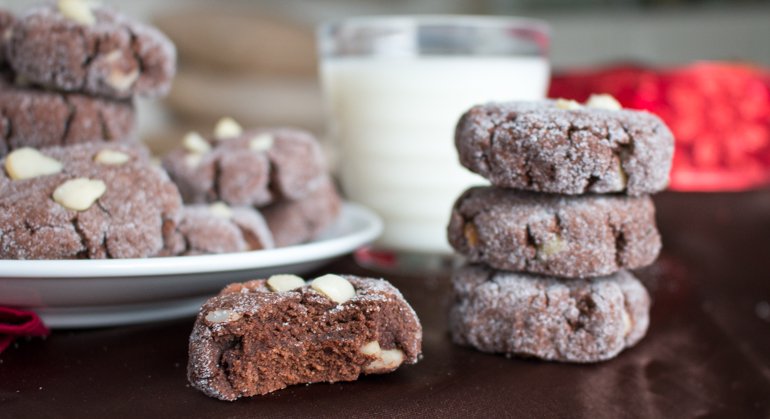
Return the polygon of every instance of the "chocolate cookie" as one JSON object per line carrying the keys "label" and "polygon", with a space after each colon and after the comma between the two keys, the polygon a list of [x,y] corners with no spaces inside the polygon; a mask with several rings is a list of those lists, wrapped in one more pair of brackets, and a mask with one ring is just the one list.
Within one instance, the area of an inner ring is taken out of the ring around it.
{"label": "chocolate cookie", "polygon": [[568,196],[525,192],[493,187],[475,187],[466,191],[455,203],[448,228],[448,237],[451,245],[472,262],[482,262],[498,269],[567,277],[591,277],[611,274],[623,268],[634,269],[651,264],[660,252],[661,242],[655,223],[655,209],[649,196],[635,197],[611,195]]}
{"label": "chocolate cookie", "polygon": [[109,9],[84,0],[61,0],[56,3],[33,8],[17,18],[11,29],[10,37],[6,44],[7,58],[16,73],[31,82],[56,90],[119,98],[128,98],[134,95],[153,97],[165,95],[169,90],[175,70],[176,53],[173,44],[161,33],[155,29],[129,19]]}
{"label": "chocolate cookie", "polygon": [[362,374],[379,374],[393,371],[403,363],[416,364],[421,353],[422,329],[417,316],[398,290],[385,280],[346,276],[326,275],[316,279],[308,285],[300,278],[293,275],[276,275],[267,280],[257,280],[229,286],[202,306],[189,341],[188,379],[193,386],[210,396],[225,400],[234,400],[241,397],[265,394],[295,384],[356,380]]}
{"label": "chocolate cookie", "polygon": [[304,198],[297,200],[284,200],[263,208],[262,212],[272,233],[277,247],[287,246],[306,242],[316,237],[336,220],[341,210],[341,199],[331,178],[327,177],[313,192]]}
{"label": "chocolate cookie", "polygon": [[222,139],[206,139],[191,133],[183,140],[183,145],[169,153],[163,160],[163,164],[179,188],[186,203],[197,203],[222,201],[235,206],[247,205],[262,206],[278,200],[303,198],[318,187],[326,175],[325,165],[319,144],[312,135],[304,131],[285,128],[272,129],[261,129],[235,133],[233,137]]}
{"label": "chocolate cookie", "polygon": [[461,162],[465,167],[485,177],[497,186],[542,192],[569,194],[624,192],[633,196],[658,192],[666,187],[671,166],[674,147],[673,135],[658,117],[642,111],[600,109],[580,106],[573,109],[562,109],[552,101],[537,103],[524,102],[494,103],[472,107],[458,122],[455,139]]}
{"label": "chocolate cookie", "polygon": [[481,351],[535,357],[547,360],[586,363],[611,359],[624,349],[637,343],[645,334],[648,326],[650,301],[648,293],[639,281],[627,271],[621,271],[610,276],[588,280],[563,281],[558,279],[518,273],[495,271],[479,265],[471,265],[459,269],[452,275],[456,300],[450,312],[450,327],[453,340],[456,344],[471,346]]}
{"label": "chocolate cookie", "polygon": [[185,255],[218,254],[273,248],[273,238],[262,215],[252,207],[229,207],[221,202],[209,205],[191,205],[184,208],[181,219],[175,233],[176,237],[167,241],[168,248],[164,255]]}
{"label": "chocolate cookie", "polygon": [[134,141],[136,125],[135,111],[131,101],[121,101],[98,98],[75,93],[60,93],[30,86],[23,87],[12,83],[10,74],[0,75],[0,157],[9,151],[21,147],[32,147],[36,148],[90,142]]}
{"label": "chocolate cookie", "polygon": [[4,169],[0,175],[0,258],[5,259],[137,258],[153,256],[164,247],[164,239],[175,227],[180,215],[181,199],[176,188],[164,172],[150,163],[144,148],[122,144],[80,144],[66,147],[55,147],[39,150],[28,148],[18,149],[10,153],[0,162]]}

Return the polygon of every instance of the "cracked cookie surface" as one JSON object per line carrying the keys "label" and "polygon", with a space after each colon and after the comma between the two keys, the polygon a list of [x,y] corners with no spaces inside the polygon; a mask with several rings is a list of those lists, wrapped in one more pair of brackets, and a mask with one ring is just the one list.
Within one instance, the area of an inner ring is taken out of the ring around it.
{"label": "cracked cookie surface", "polygon": [[262,215],[255,209],[251,207],[236,207],[219,210],[208,205],[188,205],[183,210],[181,220],[170,238],[166,240],[166,249],[163,255],[188,255],[217,254],[266,249],[274,247],[273,237]]}
{"label": "cracked cookie surface", "polygon": [[619,195],[598,195],[568,196],[518,191],[494,187],[476,187],[468,190],[455,202],[447,232],[450,244],[472,262],[481,262],[498,269],[517,271],[573,278],[590,277],[612,274],[623,268],[634,269],[651,264],[660,252],[661,240],[655,224],[655,211],[652,201],[648,196],[634,197]]}
{"label": "cracked cookie surface", "polygon": [[674,148],[674,138],[670,131],[658,117],[644,111],[610,110],[583,107],[571,110],[559,109],[552,100],[536,103],[525,102],[491,103],[473,107],[461,117],[456,128],[455,142],[462,165],[488,179],[497,186],[532,191],[567,194],[623,192],[633,196],[653,193],[666,188],[671,167]]}
{"label": "cracked cookie surface", "polygon": [[309,133],[301,130],[286,128],[248,130],[233,138],[221,140],[202,140],[209,145],[191,149],[183,144],[164,157],[163,165],[179,188],[186,203],[200,203],[221,201],[234,206],[250,205],[259,207],[282,200],[294,200],[303,198],[317,188],[327,176],[323,155],[317,140]]}
{"label": "cracked cookie surface", "polygon": [[[202,306],[189,340],[188,378],[192,386],[210,396],[225,400],[268,393],[295,384],[356,380],[362,374],[377,374],[391,372],[403,364],[414,364],[420,359],[422,339],[422,328],[416,314],[397,289],[386,280],[347,276],[343,279],[352,285],[355,295],[339,304],[305,284],[291,290],[272,292],[268,286],[271,280],[256,280],[229,286]],[[378,353],[401,353],[397,362],[378,362]]]}
{"label": "cracked cookie surface", "polygon": [[20,86],[13,83],[9,74],[0,75],[0,157],[14,149],[22,147],[32,147],[36,148],[95,142],[136,141],[136,121],[133,103],[129,100],[113,100],[88,96],[76,93],[62,93],[29,86]]}
{"label": "cracked cookie surface", "polygon": [[455,300],[450,313],[450,329],[454,343],[473,347],[484,352],[533,357],[555,361],[587,363],[606,360],[614,357],[624,349],[633,346],[645,335],[649,322],[650,297],[642,284],[629,271],[621,271],[613,275],[594,279],[565,281],[555,278],[493,270],[480,265],[469,265],[457,269],[452,278]]}
{"label": "cracked cookie surface", "polygon": [[262,212],[274,237],[276,246],[280,247],[302,243],[314,238],[333,223],[338,216],[341,210],[342,201],[331,178],[327,176],[308,196],[298,200],[283,200],[263,208]]}
{"label": "cracked cookie surface", "polygon": [[56,90],[117,98],[126,98],[136,95],[155,97],[164,95],[169,91],[176,68],[176,50],[168,38],[156,29],[131,20],[107,8],[99,6],[89,6],[94,17],[94,24],[85,24],[67,17],[53,3],[33,8],[19,16],[12,26],[6,45],[7,59],[15,73],[34,83]]}
{"label": "cracked cookie surface", "polygon": [[[9,259],[139,258],[154,256],[163,248],[165,236],[174,229],[180,217],[181,199],[177,189],[164,172],[150,163],[147,151],[142,147],[123,144],[81,144],[64,147],[53,147],[39,150],[49,174],[40,174],[24,179],[10,173],[9,167],[22,174],[29,173],[30,165],[19,163],[12,165],[7,161],[15,155],[10,154],[0,162],[4,169],[0,175],[0,258]],[[54,199],[63,184],[76,179],[87,179],[104,185],[104,192],[83,210],[69,209],[59,202],[82,202],[81,191],[70,189],[64,201]]]}

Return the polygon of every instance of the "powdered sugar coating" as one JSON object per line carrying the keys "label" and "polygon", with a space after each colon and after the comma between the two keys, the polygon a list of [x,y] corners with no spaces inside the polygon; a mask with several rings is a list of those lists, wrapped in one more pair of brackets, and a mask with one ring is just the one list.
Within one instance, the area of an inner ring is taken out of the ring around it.
{"label": "powdered sugar coating", "polygon": [[255,250],[268,249],[274,247],[273,237],[259,211],[251,207],[231,207],[232,214],[228,219],[213,214],[208,205],[192,205],[184,207],[181,218],[173,238],[166,241],[167,247],[164,255],[185,255],[216,254]]}
{"label": "powdered sugar coating", "polygon": [[616,195],[597,195],[569,196],[533,193],[492,187],[475,187],[466,191],[455,203],[448,228],[448,238],[451,245],[472,262],[483,262],[493,268],[574,278],[608,275],[624,268],[633,269],[652,264],[661,249],[661,240],[655,224],[655,209],[649,196],[635,197]]}
{"label": "powdered sugar coating", "polygon": [[[213,149],[205,153],[190,152],[182,146],[170,152],[163,160],[163,165],[177,184],[186,202],[195,203],[223,201],[231,205],[252,205],[260,207],[282,199],[301,199],[316,189],[326,176],[326,167],[318,141],[309,133],[301,130],[286,128],[248,130],[238,137],[221,141],[208,140]],[[269,148],[257,150],[251,147],[251,140],[267,136],[272,137]],[[198,161],[191,165],[190,155],[199,157]]]}
{"label": "powdered sugar coating", "polygon": [[0,74],[0,157],[14,149],[27,146],[37,148],[91,142],[135,141],[136,120],[133,103],[129,100],[122,101],[105,99],[74,93],[61,93],[30,86],[23,87],[15,84],[10,80],[11,74]]}
{"label": "powdered sugar coating", "polygon": [[614,357],[625,348],[633,346],[645,335],[649,322],[650,297],[639,281],[626,271],[621,271],[611,276],[587,280],[564,281],[559,279],[525,274],[497,271],[478,265],[471,265],[458,269],[453,276],[455,301],[450,314],[450,326],[454,343],[471,346],[484,352],[531,356],[546,360],[583,363],[603,361]]}
{"label": "powdered sugar coating", "polygon": [[[176,188],[164,172],[151,164],[145,148],[123,144],[98,144],[94,143],[41,149],[41,153],[62,163],[64,168],[60,173],[23,180],[12,180],[0,169],[0,258],[9,259],[135,258],[154,256],[164,247],[164,239],[180,219],[181,199]],[[53,191],[63,183],[74,178],[85,178],[104,181],[107,191],[87,210],[78,212],[66,208],[52,200]],[[130,156],[129,162],[118,165],[106,165],[95,162],[94,157],[103,149],[119,151]],[[0,167],[4,167],[5,161],[1,160]]]}
{"label": "powdered sugar coating", "polygon": [[14,71],[30,81],[56,90],[85,93],[116,98],[128,98],[134,95],[156,97],[164,95],[169,91],[176,68],[176,49],[169,39],[156,29],[131,20],[105,7],[91,5],[96,21],[89,27],[62,15],[55,4],[47,4],[30,9],[19,17],[12,27],[12,33],[6,45],[7,58]]}
{"label": "powdered sugar coating", "polygon": [[497,186],[533,191],[568,194],[623,192],[635,196],[657,192],[666,187],[673,157],[674,139],[670,131],[658,117],[643,111],[598,109],[583,107],[579,109],[567,110],[557,108],[553,101],[491,103],[473,107],[461,117],[456,128],[455,141],[462,165],[485,177]]}
{"label": "powdered sugar coating", "polygon": [[283,200],[263,208],[262,212],[275,239],[276,246],[287,246],[305,242],[314,238],[334,222],[340,213],[342,202],[339,194],[331,178],[326,176],[320,184],[304,198],[297,200]]}
{"label": "powdered sugar coating", "polygon": [[[422,329],[415,313],[398,290],[385,280],[344,276],[356,288],[356,296],[342,304],[337,304],[312,289],[309,285],[286,292],[270,292],[263,279],[230,285],[202,306],[191,335],[189,345],[188,379],[193,386],[210,396],[225,400],[267,393],[298,383],[347,381],[356,380],[361,373],[386,373],[396,368],[371,371],[364,368],[376,358],[359,350],[367,342],[378,341],[382,349],[398,349],[404,352],[405,363],[417,363],[421,353]],[[233,321],[210,321],[231,317]]]}

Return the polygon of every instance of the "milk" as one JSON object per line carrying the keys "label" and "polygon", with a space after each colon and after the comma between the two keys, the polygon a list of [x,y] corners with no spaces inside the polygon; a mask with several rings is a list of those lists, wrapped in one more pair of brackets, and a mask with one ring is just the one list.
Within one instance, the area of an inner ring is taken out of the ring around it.
{"label": "milk", "polygon": [[487,183],[483,179],[460,166],[454,144],[454,128],[460,116],[473,105],[490,101],[533,100],[544,98],[549,77],[549,67],[546,59],[537,57],[504,57],[424,56],[399,58],[387,57],[347,57],[325,59],[321,66],[322,81],[331,114],[331,132],[340,152],[339,169],[344,190],[349,198],[376,211],[385,220],[385,231],[377,244],[382,247],[405,251],[427,253],[450,253],[446,237],[446,228],[454,201],[468,187]]}

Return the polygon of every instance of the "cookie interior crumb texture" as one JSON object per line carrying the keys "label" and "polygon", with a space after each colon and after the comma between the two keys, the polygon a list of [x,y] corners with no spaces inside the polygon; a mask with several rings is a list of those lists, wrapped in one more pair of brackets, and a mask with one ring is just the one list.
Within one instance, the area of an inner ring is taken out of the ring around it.
{"label": "cookie interior crumb texture", "polygon": [[188,379],[193,386],[210,396],[225,400],[265,394],[294,384],[356,380],[361,374],[375,374],[391,372],[403,363],[412,364],[419,360],[421,352],[422,330],[417,316],[398,290],[385,280],[343,276],[355,288],[355,296],[341,305],[313,289],[309,284],[286,291],[272,292],[264,279],[229,286],[204,304],[197,318],[189,343]]}

